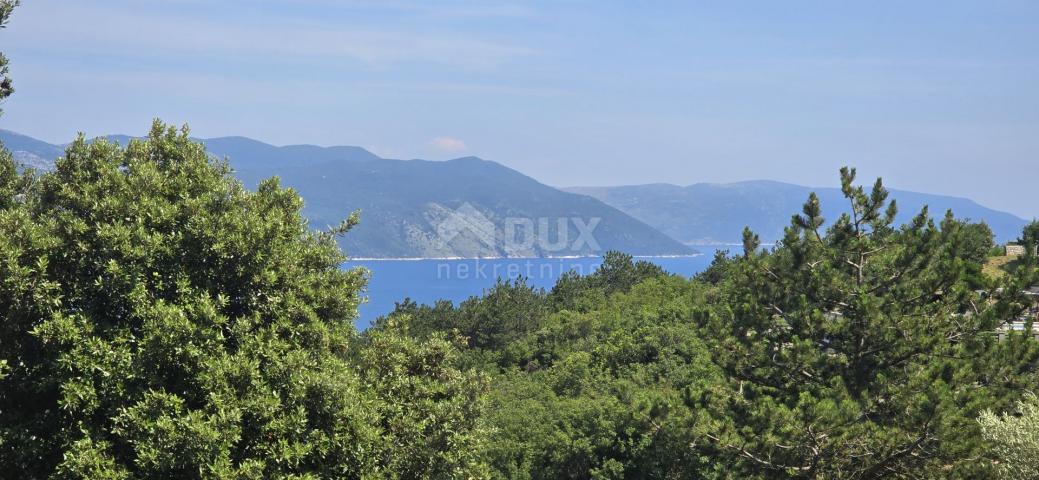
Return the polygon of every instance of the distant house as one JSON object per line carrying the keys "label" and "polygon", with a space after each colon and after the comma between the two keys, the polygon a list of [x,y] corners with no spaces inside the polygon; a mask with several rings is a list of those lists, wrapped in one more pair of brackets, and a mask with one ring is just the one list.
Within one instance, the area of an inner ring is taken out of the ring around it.
{"label": "distant house", "polygon": [[[1005,252],[1007,256],[1020,256],[1026,254],[1026,247],[1022,245],[1016,244],[1006,244],[1005,247]],[[1039,254],[1039,245],[1033,247],[1033,254]]]}
{"label": "distant house", "polygon": [[[1022,320],[1026,320],[1029,319],[1033,321],[1039,320],[1039,285],[1035,285],[1023,291],[1026,296],[1031,299],[1031,307],[1023,314]],[[1039,329],[1039,325],[1037,325],[1037,329]]]}
{"label": "distant house", "polygon": [[1005,247],[1005,252],[1006,256],[1020,256],[1025,254],[1025,248],[1023,245],[1013,244],[1007,244]]}
{"label": "distant house", "polygon": [[1027,296],[1032,299],[1032,305],[1022,313],[1020,317],[1012,321],[1008,322],[997,328],[997,338],[1004,340],[1007,336],[1009,331],[1025,331],[1030,329],[1034,338],[1039,341],[1039,285],[1028,288],[1022,292]]}

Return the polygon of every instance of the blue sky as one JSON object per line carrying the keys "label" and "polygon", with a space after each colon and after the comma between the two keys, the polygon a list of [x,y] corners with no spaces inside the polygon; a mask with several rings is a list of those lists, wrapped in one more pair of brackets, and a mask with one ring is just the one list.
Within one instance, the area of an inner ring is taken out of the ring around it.
{"label": "blue sky", "polygon": [[1039,1],[872,1],[647,2],[557,1],[528,3],[311,0],[166,0],[26,0],[0,35],[0,48],[11,60],[17,93],[5,103],[0,126],[53,142],[68,142],[79,130],[91,135],[144,132],[153,117],[190,125],[197,136],[245,135],[276,144],[362,145],[386,157],[444,159],[471,154],[498,161],[554,186],[667,182],[680,184],[765,179],[834,187],[839,166],[856,165],[864,177],[883,176],[892,187],[962,196],[1029,218],[1039,214]]}

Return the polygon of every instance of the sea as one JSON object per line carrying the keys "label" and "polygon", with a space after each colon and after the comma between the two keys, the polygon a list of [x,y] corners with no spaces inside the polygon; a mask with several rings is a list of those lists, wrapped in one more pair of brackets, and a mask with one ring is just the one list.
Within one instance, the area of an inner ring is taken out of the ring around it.
{"label": "sea", "polygon": [[[408,297],[420,304],[431,304],[440,299],[446,299],[457,304],[472,296],[477,296],[495,285],[498,279],[512,280],[525,276],[529,285],[550,289],[561,275],[569,271],[574,271],[580,274],[590,274],[602,263],[602,257],[573,257],[567,258],[448,259],[369,259],[348,261],[343,268],[362,267],[370,271],[370,278],[356,324],[359,329],[365,329],[376,319],[392,311],[397,303]],[[695,249],[700,253],[691,256],[635,257],[657,264],[670,273],[685,276],[693,276],[708,267],[719,249],[735,251],[740,247],[725,245],[699,246]]]}

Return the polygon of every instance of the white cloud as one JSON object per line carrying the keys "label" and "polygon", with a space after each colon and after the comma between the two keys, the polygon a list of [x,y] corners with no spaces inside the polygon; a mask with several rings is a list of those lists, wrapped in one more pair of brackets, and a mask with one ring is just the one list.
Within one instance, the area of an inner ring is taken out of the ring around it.
{"label": "white cloud", "polygon": [[438,137],[433,139],[430,143],[432,147],[443,152],[450,153],[456,153],[465,151],[467,148],[465,142],[459,139],[448,137]]}

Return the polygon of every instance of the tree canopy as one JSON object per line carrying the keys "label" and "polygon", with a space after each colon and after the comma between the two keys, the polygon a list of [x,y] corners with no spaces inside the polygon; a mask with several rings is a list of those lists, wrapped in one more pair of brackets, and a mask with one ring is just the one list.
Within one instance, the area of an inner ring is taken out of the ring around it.
{"label": "tree canopy", "polygon": [[841,216],[826,229],[816,198],[809,199],[800,215],[795,215],[780,246],[767,253],[748,252],[745,259],[730,267],[703,333],[724,373],[730,394],[720,430],[704,432],[752,470],[802,476],[846,477],[909,476],[915,472],[948,470],[969,477],[985,471],[978,459],[984,455],[973,420],[980,405],[1002,405],[1032,379],[1037,352],[1032,342],[997,342],[993,331],[1027,305],[1019,293],[1024,283],[1009,285],[999,295],[993,283],[988,293],[978,290],[978,272],[988,246],[976,247],[991,235],[954,219],[950,211],[937,225],[925,210],[901,228],[893,224],[897,208],[878,179],[870,191],[854,185],[855,170],[843,169],[840,183],[853,213]]}
{"label": "tree canopy", "polygon": [[271,178],[252,193],[231,177],[226,164],[214,160],[183,131],[156,122],[147,138],[124,147],[102,140],[72,142],[52,174],[16,173],[9,157],[2,158],[0,192],[0,356],[0,468],[24,478],[254,478],[469,477],[480,472],[474,453],[477,400],[482,385],[477,375],[450,367],[457,345],[440,335],[420,343],[391,333],[360,339],[352,324],[366,272],[340,269],[344,257],[333,238],[357,221],[354,216],[336,232],[314,232],[300,215],[301,198]]}
{"label": "tree canopy", "polygon": [[1003,478],[1039,478],[1039,399],[1032,393],[1027,393],[1025,398],[1017,402],[1013,411],[997,415],[991,410],[983,411],[979,421],[984,439],[996,453],[999,459],[996,469]]}
{"label": "tree canopy", "polygon": [[[1029,332],[1011,332],[1001,341],[995,332],[1033,304],[1021,291],[1036,282],[1036,262],[1025,262],[1009,276],[988,278],[980,267],[992,245],[991,229],[947,214],[936,222],[925,208],[906,225],[895,225],[896,206],[879,180],[868,190],[855,184],[855,170],[841,170],[841,184],[851,212],[829,223],[812,194],[777,246],[764,249],[756,233],[745,229],[742,255],[717,254],[711,266],[695,278],[682,278],[620,252],[610,252],[592,275],[565,274],[548,292],[521,280],[503,282],[463,302],[422,305],[406,300],[364,333],[352,327],[367,272],[341,268],[345,257],[334,240],[358,221],[356,214],[329,231],[314,231],[300,213],[303,200],[271,178],[250,192],[183,130],[155,122],[148,137],[122,146],[101,139],[73,141],[53,172],[18,171],[8,153],[0,157],[0,468],[24,478],[850,478],[982,478],[1031,473],[1034,465],[1017,457],[1039,449],[1026,430],[1033,420],[1039,346]],[[1017,409],[1022,417],[992,415]]]}
{"label": "tree canopy", "polygon": [[917,478],[981,478],[999,475],[1000,451],[982,439],[978,417],[985,408],[1003,412],[1035,386],[1039,348],[1027,333],[1011,333],[1006,341],[998,341],[995,330],[1030,305],[1020,293],[1036,276],[1025,268],[1004,279],[985,278],[980,267],[993,243],[987,226],[956,219],[949,212],[936,223],[925,209],[906,225],[895,225],[896,206],[879,180],[868,190],[855,184],[855,170],[844,169],[840,179],[851,213],[827,223],[817,197],[811,195],[777,247],[763,250],[755,233],[745,230],[743,256],[717,255],[712,266],[693,280],[671,276],[619,254],[608,254],[601,269],[590,276],[565,275],[549,293],[532,289],[524,282],[500,283],[483,297],[473,297],[456,307],[446,301],[429,308],[407,302],[371,331],[381,331],[390,319],[412,325],[411,335],[461,334],[471,346],[459,360],[489,374],[487,425],[494,432],[484,456],[498,478]]}
{"label": "tree canopy", "polygon": [[[981,267],[993,245],[991,228],[946,214],[936,222],[925,208],[906,225],[895,225],[897,206],[879,179],[869,190],[856,185],[854,169],[841,170],[841,187],[851,212],[828,224],[813,193],[775,248],[763,248],[756,232],[744,229],[742,256],[719,252],[709,268],[692,279],[682,278],[620,252],[610,252],[592,275],[565,274],[548,292],[519,281],[504,282],[457,305],[447,301],[425,306],[406,300],[362,334],[352,326],[368,273],[348,268],[334,239],[357,223],[356,214],[329,231],[314,231],[300,213],[303,200],[274,177],[250,192],[183,130],[154,122],[148,137],[125,145],[78,137],[49,173],[18,169],[7,151],[0,147],[0,469],[5,477],[33,479],[262,478],[768,479],[773,478],[1033,478],[1039,475],[1039,403],[1031,392],[1038,388],[1039,348],[1024,313],[1035,304],[1022,291],[1037,283],[1039,222],[1025,227],[1021,239],[1030,252],[1009,275],[990,279]],[[0,102],[13,92],[5,57],[0,54]],[[996,331],[1024,317],[1025,330],[998,337]],[[19,1],[0,0],[0,28]]]}

